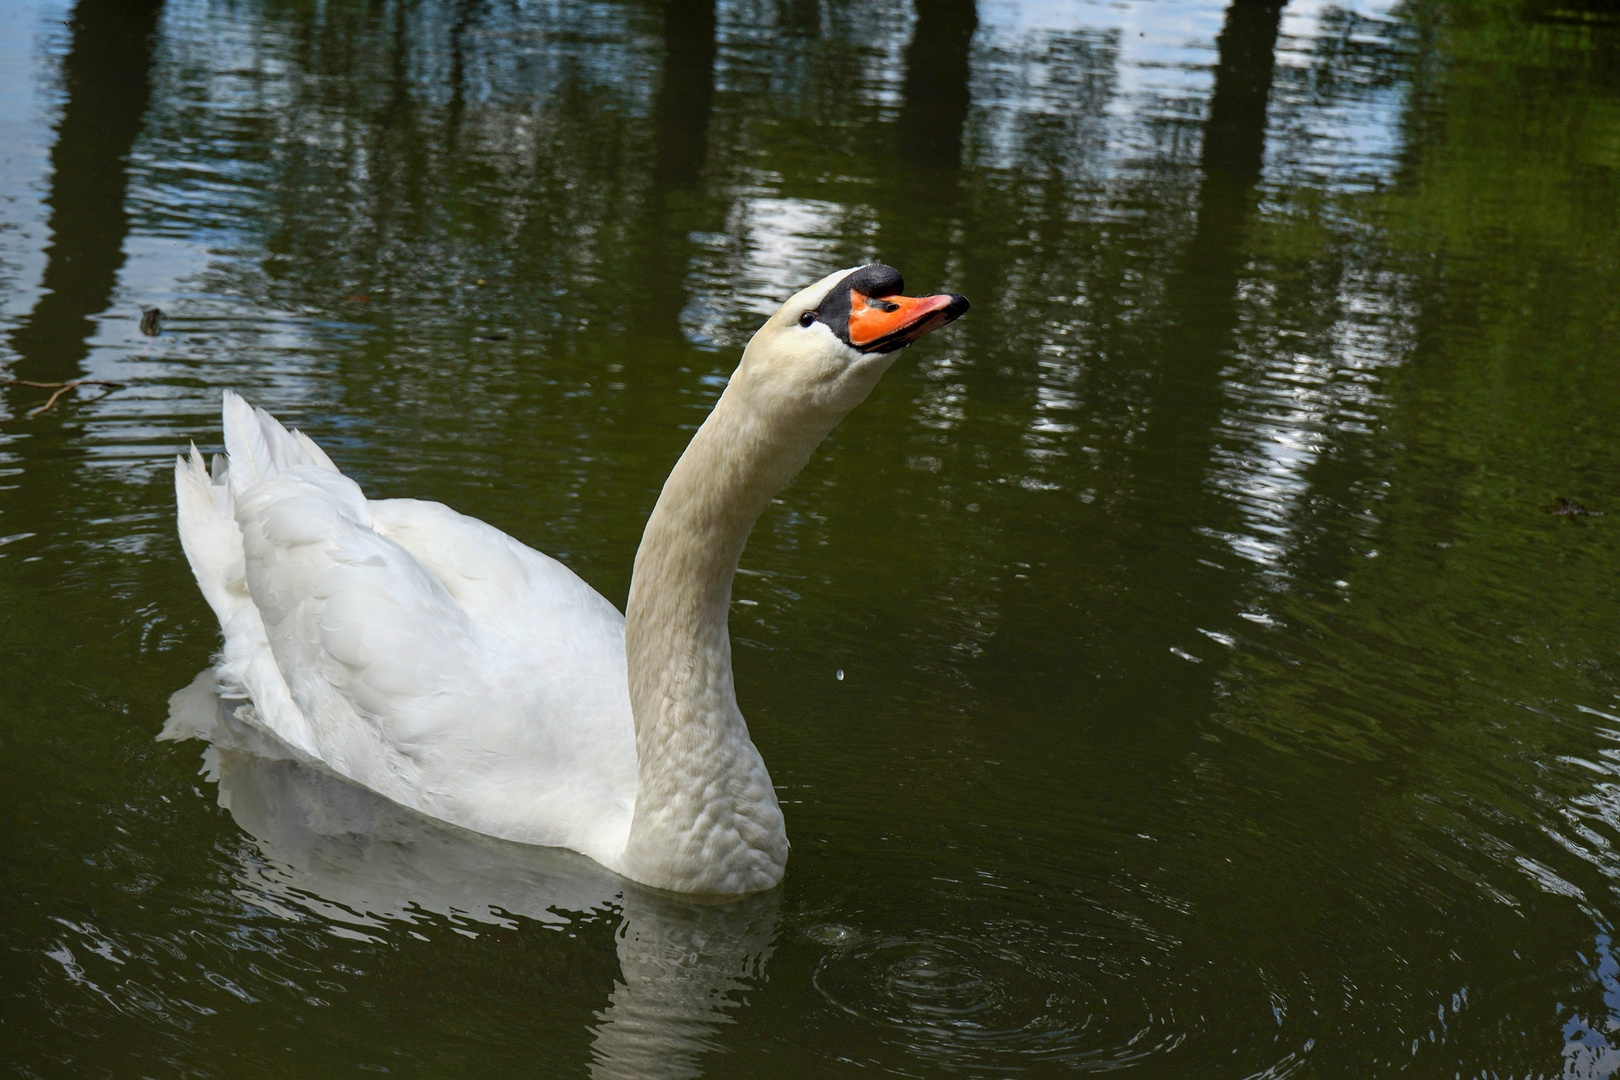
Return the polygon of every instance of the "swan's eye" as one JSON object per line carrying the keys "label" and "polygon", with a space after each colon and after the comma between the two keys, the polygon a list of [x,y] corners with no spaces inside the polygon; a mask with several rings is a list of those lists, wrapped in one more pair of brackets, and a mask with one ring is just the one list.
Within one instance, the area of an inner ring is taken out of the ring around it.
{"label": "swan's eye", "polygon": [[798,322],[801,327],[808,328],[816,322],[818,313],[812,310],[802,313],[799,317]]}

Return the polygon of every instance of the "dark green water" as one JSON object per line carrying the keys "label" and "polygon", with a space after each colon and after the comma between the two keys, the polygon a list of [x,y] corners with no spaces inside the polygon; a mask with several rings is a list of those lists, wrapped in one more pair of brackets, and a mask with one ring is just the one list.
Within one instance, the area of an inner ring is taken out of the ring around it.
{"label": "dark green water", "polygon": [[[28,419],[49,391],[10,386],[0,401],[0,1059],[11,1076],[859,1077],[1044,1077],[1116,1069],[1145,1077],[1611,1077],[1620,1058],[1620,526],[1620,23],[1600,0],[1359,1],[1351,7],[1252,0],[1081,2],[834,0],[572,4],[500,0],[13,0],[0,6],[0,363],[11,378],[112,378]],[[620,605],[644,514],[764,312],[821,273],[874,257],[901,267],[914,289],[963,291],[972,314],[910,350],[760,523],[745,556],[732,619],[740,701],[779,788],[795,849],[783,887],[737,906],[705,907],[634,890],[577,858],[473,840],[296,767],[156,740],[173,694],[205,667],[219,637],[173,536],[170,462],[189,440],[217,449],[219,390],[235,387],[319,439],[371,495],[437,498],[555,554]],[[160,337],[136,325],[150,305],[167,314]],[[1605,516],[1549,515],[1566,498]]]}

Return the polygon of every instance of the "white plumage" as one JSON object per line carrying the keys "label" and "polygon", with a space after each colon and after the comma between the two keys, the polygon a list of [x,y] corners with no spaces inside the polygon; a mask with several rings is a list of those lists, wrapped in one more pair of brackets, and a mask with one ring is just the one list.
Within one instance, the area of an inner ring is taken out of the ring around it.
{"label": "white plumage", "polygon": [[301,754],[408,807],[479,832],[527,843],[572,848],[610,866],[622,850],[636,794],[635,740],[625,672],[623,616],[567,568],[485,524],[432,502],[367,499],[312,442],[227,391],[223,418],[230,463],[211,479],[195,449],[176,466],[181,541],[227,637],[220,676],[249,695],[260,723]]}
{"label": "white plumage", "polygon": [[181,543],[226,639],[218,667],[223,692],[252,700],[237,716],[310,761],[424,814],[494,837],[575,850],[638,881],[678,891],[735,894],[771,887],[781,879],[789,847],[774,789],[735,702],[726,621],[732,577],[752,522],[838,420],[866,396],[892,358],[894,334],[908,340],[942,322],[940,297],[921,302],[914,322],[879,314],[895,325],[885,351],[852,347],[847,326],[831,327],[807,317],[851,270],[830,276],[791,299],[756,335],[724,394],[668,480],[639,547],[627,618],[567,568],[491,527],[433,502],[368,499],[311,440],[227,391],[222,405],[226,457],[208,469],[195,447],[177,462],[176,487]]}

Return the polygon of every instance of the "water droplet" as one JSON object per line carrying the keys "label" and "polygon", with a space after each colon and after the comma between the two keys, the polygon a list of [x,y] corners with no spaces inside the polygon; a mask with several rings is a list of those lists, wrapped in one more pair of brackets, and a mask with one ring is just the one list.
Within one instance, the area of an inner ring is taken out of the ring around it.
{"label": "water droplet", "polygon": [[845,676],[842,668],[836,670],[835,677],[838,681],[843,681]]}

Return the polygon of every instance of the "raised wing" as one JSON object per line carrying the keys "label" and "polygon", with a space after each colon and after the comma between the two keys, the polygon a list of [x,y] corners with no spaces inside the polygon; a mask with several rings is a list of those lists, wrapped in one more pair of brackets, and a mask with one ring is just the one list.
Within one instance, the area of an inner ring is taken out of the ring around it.
{"label": "raised wing", "polygon": [[[482,523],[436,504],[402,500],[371,503],[312,443],[229,394],[225,409],[229,482],[196,492],[200,462],[182,463],[179,485],[198,511],[230,505],[240,548],[240,587],[231,585],[234,567],[218,571],[216,611],[245,595],[241,609],[226,625],[226,664],[239,672],[267,726],[334,770],[408,806],[482,832],[532,843],[566,845],[601,858],[623,841],[636,790],[634,738],[624,671],[622,616],[565,567]],[[228,563],[225,532],[216,521],[192,532],[213,563]]]}

